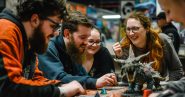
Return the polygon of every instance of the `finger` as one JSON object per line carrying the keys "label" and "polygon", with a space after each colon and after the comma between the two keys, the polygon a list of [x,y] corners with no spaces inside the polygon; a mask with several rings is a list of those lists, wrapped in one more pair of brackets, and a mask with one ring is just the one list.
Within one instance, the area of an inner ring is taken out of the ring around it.
{"label": "finger", "polygon": [[114,47],[121,47],[120,43],[119,42],[115,44]]}
{"label": "finger", "polygon": [[109,77],[110,77],[116,74],[112,73],[109,73],[104,76]]}
{"label": "finger", "polygon": [[115,42],[117,43],[113,44],[113,47],[119,45],[119,42]]}
{"label": "finger", "polygon": [[77,86],[78,89],[80,94],[85,94],[85,90],[80,83],[76,81],[72,81],[71,83],[72,83],[76,86]]}
{"label": "finger", "polygon": [[119,43],[118,45],[114,45],[113,48],[120,48],[121,46]]}
{"label": "finger", "polygon": [[114,80],[114,85],[118,84],[117,83],[117,78],[115,74],[110,77]]}
{"label": "finger", "polygon": [[80,94],[85,94],[87,92],[85,90],[80,83],[75,83],[76,85],[74,86],[77,86]]}
{"label": "finger", "polygon": [[103,86],[111,86],[112,84],[110,81],[106,80],[105,81]]}
{"label": "finger", "polygon": [[82,94],[86,94],[86,92],[84,88],[82,86],[79,90],[79,93]]}
{"label": "finger", "polygon": [[109,77],[107,77],[106,80],[107,81],[109,82],[106,84],[113,85],[115,84],[114,79],[113,79]]}
{"label": "finger", "polygon": [[120,51],[121,49],[121,47],[116,47],[112,49],[114,49],[114,51]]}

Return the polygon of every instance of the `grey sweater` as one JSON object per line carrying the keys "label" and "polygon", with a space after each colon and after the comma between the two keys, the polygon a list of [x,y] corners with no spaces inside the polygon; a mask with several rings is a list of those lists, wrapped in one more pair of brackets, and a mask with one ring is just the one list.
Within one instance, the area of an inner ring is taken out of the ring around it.
{"label": "grey sweater", "polygon": [[[163,43],[163,55],[164,53],[163,57],[160,67],[159,71],[162,77],[169,77],[169,80],[178,80],[183,76],[183,72],[182,65],[175,50],[173,46],[173,44],[170,38],[166,35],[162,33],[160,33],[159,36]],[[143,49],[139,49],[133,46],[133,49],[135,57],[139,56],[140,55],[148,52],[147,50]],[[129,48],[123,48],[124,56],[123,54],[123,59],[127,59],[128,58]]]}

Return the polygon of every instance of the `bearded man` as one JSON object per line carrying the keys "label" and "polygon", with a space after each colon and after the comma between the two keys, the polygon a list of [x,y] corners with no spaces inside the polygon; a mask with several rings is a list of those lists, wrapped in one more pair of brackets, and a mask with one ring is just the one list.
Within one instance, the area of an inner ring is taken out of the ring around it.
{"label": "bearded man", "polygon": [[62,31],[59,36],[57,36],[51,40],[48,46],[47,52],[43,55],[39,55],[39,58],[40,64],[44,64],[43,65],[39,67],[44,73],[45,77],[52,79],[62,80],[63,83],[67,83],[72,81],[75,80],[79,82],[85,88],[91,89],[95,88],[99,88],[109,84],[110,85],[115,85],[117,82],[115,74],[111,73],[106,74],[103,76],[97,79],[88,76],[81,64],[82,64],[82,57],[81,57],[84,52],[86,48],[87,42],[87,40],[90,35],[91,30],[93,26],[87,18],[87,17],[76,11],[71,11],[67,13],[69,13],[69,17],[68,19],[63,21]]}
{"label": "bearded man", "polygon": [[59,0],[25,0],[17,6],[17,12],[12,11],[11,9],[7,9],[3,10],[0,14],[0,97],[56,97],[73,96],[80,93],[80,94],[85,92],[82,86],[76,81],[70,83],[65,85],[61,86],[61,80],[50,80],[44,77],[42,72],[38,68],[38,61],[37,54],[41,54],[45,52],[47,48],[48,43],[51,37],[54,36],[55,31],[60,25],[61,20],[64,15],[65,9],[65,2],[60,3]]}

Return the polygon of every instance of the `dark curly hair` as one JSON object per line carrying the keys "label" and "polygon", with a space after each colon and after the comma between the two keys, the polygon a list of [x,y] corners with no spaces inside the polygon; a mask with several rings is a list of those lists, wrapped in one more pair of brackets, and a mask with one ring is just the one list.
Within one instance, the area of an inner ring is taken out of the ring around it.
{"label": "dark curly hair", "polygon": [[69,29],[70,33],[72,33],[78,30],[78,25],[82,25],[89,28],[93,28],[94,26],[85,15],[84,16],[81,12],[77,11],[68,11],[68,18],[64,19],[63,23],[62,24],[62,32],[61,32],[63,36],[64,29]]}
{"label": "dark curly hair", "polygon": [[38,18],[44,19],[44,17],[59,15],[62,18],[64,18],[67,14],[65,2],[64,0],[27,0],[21,3],[17,6],[17,16],[23,21],[28,21],[31,17],[33,14],[37,14],[41,17]]}

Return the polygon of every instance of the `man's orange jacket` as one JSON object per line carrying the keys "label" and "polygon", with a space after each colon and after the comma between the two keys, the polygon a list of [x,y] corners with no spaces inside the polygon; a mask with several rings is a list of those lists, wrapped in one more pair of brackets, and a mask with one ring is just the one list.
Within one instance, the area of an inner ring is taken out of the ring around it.
{"label": "man's orange jacket", "polygon": [[0,15],[0,97],[59,97],[60,93],[59,89],[55,86],[60,82],[56,80],[49,80],[45,78],[44,78],[42,73],[38,68],[38,63],[36,55],[34,52],[28,50],[28,43],[25,31],[23,26],[19,19],[15,16],[8,10],[4,10]]}

